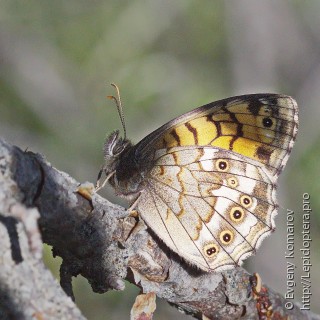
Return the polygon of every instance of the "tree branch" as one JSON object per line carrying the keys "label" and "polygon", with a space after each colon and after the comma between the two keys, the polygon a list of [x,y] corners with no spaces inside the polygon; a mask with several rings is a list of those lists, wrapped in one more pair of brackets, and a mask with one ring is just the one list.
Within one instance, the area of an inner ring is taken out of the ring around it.
{"label": "tree branch", "polygon": [[39,155],[23,151],[0,140],[0,235],[3,240],[0,249],[1,268],[0,273],[0,314],[16,313],[18,319],[20,315],[41,314],[60,316],[66,310],[70,319],[83,319],[79,311],[67,296],[63,294],[51,275],[45,268],[39,255],[39,237],[34,222],[39,214],[39,226],[43,242],[53,246],[53,254],[63,258],[61,269],[61,285],[69,296],[73,297],[71,279],[79,274],[88,279],[94,292],[104,293],[110,289],[124,290],[124,278],[141,288],[142,293],[153,292],[180,310],[193,316],[198,319],[239,319],[267,319],[267,314],[275,319],[320,319],[320,317],[311,313],[302,312],[297,305],[291,310],[285,310],[285,299],[266,286],[259,290],[255,278],[239,267],[225,272],[205,273],[188,265],[172,252],[147,229],[142,221],[128,215],[125,209],[109,202],[97,194],[93,193],[91,199],[78,192],[80,184],[67,174],[54,168]]}

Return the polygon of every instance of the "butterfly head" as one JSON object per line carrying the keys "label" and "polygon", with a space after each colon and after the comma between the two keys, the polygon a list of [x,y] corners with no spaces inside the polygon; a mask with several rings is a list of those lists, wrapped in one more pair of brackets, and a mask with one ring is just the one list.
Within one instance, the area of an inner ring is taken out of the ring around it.
{"label": "butterfly head", "polygon": [[[120,155],[132,145],[130,141],[128,139],[120,137],[119,135],[119,131],[117,130],[113,132],[106,138],[106,139],[103,150],[104,154],[105,163],[104,167],[107,168],[108,172],[112,172],[117,169],[116,168],[120,158]],[[106,174],[108,174],[107,171]]]}

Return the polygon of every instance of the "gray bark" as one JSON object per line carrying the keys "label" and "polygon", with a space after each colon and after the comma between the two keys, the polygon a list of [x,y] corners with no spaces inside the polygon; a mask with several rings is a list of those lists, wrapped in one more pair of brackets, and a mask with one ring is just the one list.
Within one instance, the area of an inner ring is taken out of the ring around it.
{"label": "gray bark", "polygon": [[[187,265],[176,255],[166,248],[138,218],[130,217],[124,208],[111,203],[94,192],[90,200],[77,192],[80,184],[67,174],[54,168],[40,155],[23,151],[0,140],[0,235],[2,239],[0,249],[0,319],[27,319],[37,316],[46,319],[83,319],[82,315],[70,298],[73,297],[71,281],[72,277],[80,274],[90,282],[93,291],[103,293],[111,289],[124,290],[124,279],[136,284],[144,293],[153,292],[180,310],[193,316],[198,319],[259,319],[267,319],[262,311],[258,312],[257,306],[264,309],[264,303],[271,303],[274,318],[307,319],[320,319],[320,317],[309,312],[302,312],[297,305],[293,310],[286,310],[284,298],[265,285],[263,294],[257,297],[253,295],[253,278],[244,269],[239,267],[229,271],[214,273],[205,273]],[[66,295],[43,264],[41,259],[42,241],[52,246],[54,255],[62,256],[63,262],[61,268],[61,285]]]}

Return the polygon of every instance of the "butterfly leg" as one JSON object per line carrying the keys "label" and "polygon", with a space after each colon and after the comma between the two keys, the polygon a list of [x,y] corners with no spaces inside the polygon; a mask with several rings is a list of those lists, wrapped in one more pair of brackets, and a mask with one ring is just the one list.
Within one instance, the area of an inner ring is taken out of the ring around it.
{"label": "butterfly leg", "polygon": [[100,171],[99,171],[95,186],[95,190],[96,189],[99,187],[102,174],[104,170],[102,169],[104,169],[103,165],[100,169]]}
{"label": "butterfly leg", "polygon": [[102,167],[99,172],[98,175],[95,187],[95,192],[96,192],[103,188],[111,177],[114,175],[115,171],[111,172],[104,180],[100,186],[101,177],[104,171],[104,167]]}
{"label": "butterfly leg", "polygon": [[128,211],[130,216],[137,217],[138,215],[138,211],[133,209],[137,206],[137,205],[139,201],[141,196],[141,192],[140,192],[136,199],[133,201],[127,210]]}
{"label": "butterfly leg", "polygon": [[[133,227],[126,241],[131,241],[129,240],[142,230],[145,230],[147,227],[143,220],[139,219],[137,220],[136,218],[136,223]],[[126,211],[127,212],[129,217],[138,218],[139,216],[139,215],[138,211],[134,209],[138,203],[138,200],[139,202],[141,195],[141,191],[139,194]]]}

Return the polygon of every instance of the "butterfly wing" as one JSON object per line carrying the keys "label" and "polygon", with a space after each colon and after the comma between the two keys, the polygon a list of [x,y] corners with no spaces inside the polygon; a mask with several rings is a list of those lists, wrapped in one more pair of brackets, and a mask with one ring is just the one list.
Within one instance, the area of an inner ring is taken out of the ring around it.
{"label": "butterfly wing", "polygon": [[297,105],[293,99],[287,96],[267,94],[260,94],[230,98],[200,107],[171,121],[149,135],[135,147],[135,162],[152,164],[145,180],[145,189],[142,193],[137,204],[137,209],[145,223],[174,251],[187,261],[206,271],[226,269],[240,263],[258,247],[263,239],[274,229],[274,217],[276,213],[275,183],[287,160],[295,139],[298,125]]}
{"label": "butterfly wing", "polygon": [[257,248],[261,242],[274,228],[273,220],[276,213],[275,187],[272,179],[265,171],[262,165],[257,162],[247,163],[245,158],[219,148],[209,147],[173,147],[169,152],[159,156],[155,165],[151,171],[146,188],[146,192],[142,193],[137,209],[143,219],[162,240],[174,251],[187,261],[206,271],[223,270],[239,264]]}
{"label": "butterfly wing", "polygon": [[285,166],[294,143],[298,127],[298,108],[295,100],[288,96],[273,94],[254,94],[235,97],[222,100],[205,105],[181,116],[169,122],[149,135],[138,144],[136,150],[137,160],[159,149],[165,149],[178,146],[212,146],[217,147],[235,152],[262,163],[267,167],[271,175],[278,176]]}

